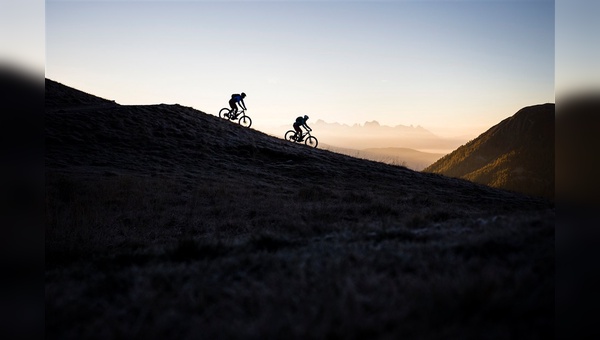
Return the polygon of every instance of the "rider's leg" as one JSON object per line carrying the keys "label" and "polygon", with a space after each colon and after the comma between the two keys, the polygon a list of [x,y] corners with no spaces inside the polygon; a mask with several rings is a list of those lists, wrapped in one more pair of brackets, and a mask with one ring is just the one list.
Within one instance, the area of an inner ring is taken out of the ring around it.
{"label": "rider's leg", "polygon": [[294,123],[293,125],[294,129],[296,132],[294,136],[295,139],[298,139],[302,134],[302,132],[300,128],[297,124]]}
{"label": "rider's leg", "polygon": [[230,113],[229,112],[230,117],[234,117],[237,112],[237,106],[234,100],[233,99],[229,101],[229,104],[231,108]]}

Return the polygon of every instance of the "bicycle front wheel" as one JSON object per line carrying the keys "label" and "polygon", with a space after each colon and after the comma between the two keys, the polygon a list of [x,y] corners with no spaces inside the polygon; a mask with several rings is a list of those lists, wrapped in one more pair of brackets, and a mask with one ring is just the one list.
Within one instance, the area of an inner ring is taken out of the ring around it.
{"label": "bicycle front wheel", "polygon": [[249,128],[251,126],[252,122],[251,118],[249,116],[245,116],[245,115],[241,117],[240,117],[238,121],[238,122],[241,126]]}
{"label": "bicycle front wheel", "polygon": [[308,146],[315,148],[317,147],[318,143],[317,137],[311,136],[305,140],[305,144]]}
{"label": "bicycle front wheel", "polygon": [[285,140],[292,142],[296,142],[295,137],[296,132],[294,130],[290,130],[286,132],[284,136]]}
{"label": "bicycle front wheel", "polygon": [[228,119],[229,121],[228,113],[229,115],[230,109],[228,108],[222,108],[219,112],[219,117],[221,118]]}

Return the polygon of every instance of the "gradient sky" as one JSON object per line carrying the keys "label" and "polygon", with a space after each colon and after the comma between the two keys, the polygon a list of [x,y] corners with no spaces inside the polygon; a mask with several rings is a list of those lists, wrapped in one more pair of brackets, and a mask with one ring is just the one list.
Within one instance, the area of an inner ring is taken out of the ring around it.
{"label": "gradient sky", "polygon": [[45,74],[48,78],[121,104],[182,104],[213,114],[226,105],[231,93],[247,92],[248,114],[254,119],[253,128],[270,133],[280,125],[289,124],[299,115],[307,114],[314,120],[352,124],[375,120],[386,125],[419,125],[441,136],[477,136],[525,106],[554,102],[554,8],[554,1],[542,0],[505,1],[208,1],[124,1],[46,0],[46,53]]}

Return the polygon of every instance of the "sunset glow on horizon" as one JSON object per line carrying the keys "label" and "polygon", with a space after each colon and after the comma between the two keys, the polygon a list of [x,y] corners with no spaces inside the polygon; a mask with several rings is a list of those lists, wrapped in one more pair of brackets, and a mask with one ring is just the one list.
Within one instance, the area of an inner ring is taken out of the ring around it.
{"label": "sunset glow on horizon", "polygon": [[419,125],[438,135],[475,137],[526,106],[554,102],[554,1],[327,1],[120,1],[47,0],[46,5],[46,78],[122,104],[180,104],[213,114],[226,105],[231,93],[247,92],[246,103],[256,129],[269,132],[293,121],[296,116],[307,114],[317,119],[351,125],[375,120],[384,125]]}

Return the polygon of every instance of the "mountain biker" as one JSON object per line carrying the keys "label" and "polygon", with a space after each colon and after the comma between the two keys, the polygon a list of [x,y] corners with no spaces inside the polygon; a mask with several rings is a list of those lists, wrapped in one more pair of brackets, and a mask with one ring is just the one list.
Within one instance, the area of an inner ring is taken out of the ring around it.
{"label": "mountain biker", "polygon": [[303,139],[301,127],[305,127],[304,128],[309,131],[313,130],[308,126],[306,122],[309,118],[307,115],[297,117],[295,122],[293,123],[293,127],[296,132],[295,137],[299,143],[300,142],[304,140]]}
{"label": "mountain biker", "polygon": [[230,116],[235,117],[237,113],[238,109],[236,104],[239,103],[241,107],[245,110],[247,109],[243,100],[246,96],[247,95],[243,92],[240,94],[233,94],[231,95],[231,99],[229,100],[229,104],[232,110],[231,109]]}

